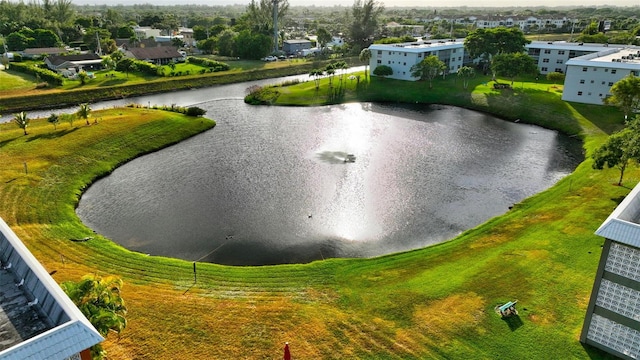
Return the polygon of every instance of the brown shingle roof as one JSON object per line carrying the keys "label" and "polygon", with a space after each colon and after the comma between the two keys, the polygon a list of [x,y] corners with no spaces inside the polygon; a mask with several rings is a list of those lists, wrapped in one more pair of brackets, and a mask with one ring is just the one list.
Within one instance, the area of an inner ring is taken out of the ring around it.
{"label": "brown shingle roof", "polygon": [[175,47],[153,47],[151,48],[132,48],[128,50],[137,60],[147,60],[170,59],[183,57],[182,56]]}
{"label": "brown shingle roof", "polygon": [[101,57],[94,53],[89,53],[87,54],[79,54],[59,56],[55,55],[51,55],[47,57],[52,65],[58,66],[68,61],[72,62],[76,61],[97,60],[101,59]]}

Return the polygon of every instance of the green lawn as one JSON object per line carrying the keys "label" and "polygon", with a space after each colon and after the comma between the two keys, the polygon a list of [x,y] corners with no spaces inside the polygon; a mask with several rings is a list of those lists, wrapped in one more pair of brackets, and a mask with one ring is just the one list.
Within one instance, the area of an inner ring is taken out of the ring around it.
{"label": "green lawn", "polygon": [[[93,114],[101,119],[98,125],[62,124],[56,129],[42,120],[33,122],[27,137],[13,124],[0,124],[0,214],[58,281],[76,280],[85,273],[110,274],[124,278],[123,296],[129,308],[129,325],[119,339],[110,338],[105,345],[113,359],[171,358],[208,358],[279,359],[285,340],[290,343],[294,359],[598,359],[610,358],[578,341],[603,241],[593,233],[640,178],[638,168],[627,171],[624,187],[616,186],[617,170],[595,171],[589,158],[570,175],[550,189],[517,204],[509,212],[444,243],[424,249],[370,259],[333,259],[306,264],[256,267],[234,267],[197,263],[197,282],[193,282],[193,263],[129,252],[82,225],[73,211],[80,195],[90,182],[127,160],[210,128],[212,122],[160,111],[141,109],[113,109]],[[425,84],[379,79],[348,96],[359,99],[451,104],[499,114],[507,118],[544,125],[583,138],[587,155],[606,139],[606,134],[621,127],[622,116],[616,109],[561,102],[558,89],[533,81],[515,84],[516,90],[498,92],[485,85],[486,79],[476,78],[467,91],[452,78],[434,83],[433,90]],[[518,298],[519,317],[504,321],[494,311],[495,306]],[[307,83],[277,90],[311,101],[316,88]],[[68,240],[93,236],[92,240],[81,243]]]}
{"label": "green lawn", "polygon": [[21,91],[34,89],[36,85],[35,77],[27,75],[13,71],[9,70],[0,70],[0,94],[7,92]]}

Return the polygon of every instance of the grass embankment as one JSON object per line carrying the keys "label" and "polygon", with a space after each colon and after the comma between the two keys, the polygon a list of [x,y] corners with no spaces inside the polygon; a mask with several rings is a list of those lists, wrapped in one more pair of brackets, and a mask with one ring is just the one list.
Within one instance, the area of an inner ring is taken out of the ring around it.
{"label": "grass embankment", "polygon": [[[141,95],[181,90],[285,76],[308,73],[311,69],[324,66],[330,61],[281,61],[269,63],[243,61],[240,65],[234,66],[228,71],[212,73],[187,75],[171,77],[151,77],[136,73],[127,74],[113,71],[96,72],[96,78],[88,80],[84,86],[78,81],[69,82],[62,87],[50,89],[45,88],[37,89],[37,83],[33,77],[12,71],[0,71],[0,80],[10,79],[21,84],[20,88],[0,85],[0,112],[11,113],[39,108],[50,108],[76,105],[82,103],[91,103],[101,100],[118,99]],[[353,67],[361,64],[354,58],[343,59]],[[31,87],[25,86],[25,82],[31,83]],[[106,74],[116,76],[107,78]]]}
{"label": "grass embankment", "polygon": [[[372,259],[333,259],[309,264],[259,267],[231,267],[199,263],[195,285],[191,262],[148,256],[123,249],[81,225],[73,210],[83,187],[125,160],[210,127],[211,123],[164,112],[135,109],[106,111],[95,115],[103,118],[99,125],[70,127],[64,123],[57,131],[42,121],[34,123],[28,136],[11,124],[0,124],[0,214],[50,272],[55,270],[56,281],[75,280],[87,273],[121,276],[126,283],[122,293],[129,306],[129,325],[119,340],[111,337],[105,345],[113,359],[175,358],[244,359],[281,359],[283,343],[288,340],[296,359],[431,359],[591,359],[604,357],[599,351],[581,345],[578,340],[603,240],[592,233],[630,189],[613,185],[619,176],[615,170],[594,171],[588,159],[554,187],[516,205],[511,211],[459,236],[455,240],[424,249]],[[539,92],[547,94],[534,109],[544,111],[545,121],[583,136],[588,154],[607,137],[605,133],[621,126],[619,113],[560,102],[558,93],[535,90],[536,85],[525,84],[525,90],[508,94],[488,92],[479,83],[467,90],[468,108],[482,99],[489,104],[500,104],[503,115],[511,103],[511,113],[525,121],[536,112],[520,110],[522,102],[532,104]],[[369,86],[369,98],[375,89],[390,91],[404,97],[413,84],[387,81]],[[519,317],[504,321],[494,311],[494,306],[518,298]],[[638,181],[637,169],[627,174],[625,183],[630,186]],[[95,236],[87,242],[71,242],[69,239]]]}

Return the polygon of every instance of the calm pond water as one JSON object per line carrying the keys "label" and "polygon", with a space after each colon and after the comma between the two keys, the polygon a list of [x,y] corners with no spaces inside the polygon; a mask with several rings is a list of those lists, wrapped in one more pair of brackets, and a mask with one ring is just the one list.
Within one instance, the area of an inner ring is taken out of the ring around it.
{"label": "calm pond water", "polygon": [[[366,103],[312,108],[248,106],[239,98],[243,95],[229,91],[215,100],[198,100],[198,106],[208,110],[207,116],[217,120],[216,128],[174,146],[132,161],[90,187],[82,197],[77,212],[86,225],[129,249],[149,254],[234,265],[257,265],[306,262],[333,257],[368,257],[419,248],[446,240],[495,216],[505,213],[512,204],[549,187],[573,170],[582,159],[580,142],[538,127],[506,122],[481,113],[448,106],[403,106]],[[356,162],[343,162],[348,153],[356,156]]]}

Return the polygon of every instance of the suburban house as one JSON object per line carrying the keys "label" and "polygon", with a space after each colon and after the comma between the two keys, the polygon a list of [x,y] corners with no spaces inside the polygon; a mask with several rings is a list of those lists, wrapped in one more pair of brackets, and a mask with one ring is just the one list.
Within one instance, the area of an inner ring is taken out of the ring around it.
{"label": "suburban house", "polygon": [[139,48],[131,48],[124,51],[125,57],[133,58],[137,60],[145,61],[153,63],[157,65],[165,65],[174,62],[184,61],[184,56],[174,46],[162,46],[161,47]]}
{"label": "suburban house", "polygon": [[0,359],[7,360],[42,359],[81,360],[90,360],[91,356],[88,348],[101,342],[103,338],[62,290],[48,272],[37,260],[4,221],[0,218],[0,325]]}
{"label": "suburban house", "polygon": [[76,72],[83,70],[98,70],[102,69],[102,58],[98,55],[94,53],[89,53],[85,54],[63,55],[58,56],[56,55],[47,56],[44,61],[48,68],[54,71],[72,69]]}
{"label": "suburban house", "polygon": [[184,36],[182,35],[162,35],[154,37],[155,41],[158,43],[172,44],[174,39],[179,39],[179,40],[184,42]]}
{"label": "suburban house", "polygon": [[194,47],[196,46],[196,41],[194,38],[194,32],[192,28],[179,27],[178,31],[178,35],[182,36],[182,40],[187,46]]}
{"label": "suburban house", "polygon": [[373,44],[368,48],[371,52],[370,67],[372,76],[377,66],[384,65],[391,67],[393,71],[392,75],[387,77],[395,79],[414,81],[419,79],[411,76],[411,67],[428,56],[434,55],[438,57],[447,67],[446,73],[454,73],[465,64],[470,62],[468,56],[465,60],[464,44],[463,40],[434,40],[430,41],[419,41],[411,43],[391,44]]}
{"label": "suburban house", "polygon": [[59,55],[64,53],[68,53],[70,50],[66,48],[62,47],[49,47],[47,48],[28,48],[22,51],[18,52],[23,58],[28,59],[37,59],[45,56],[54,55]]}
{"label": "suburban house", "polygon": [[283,40],[283,46],[282,50],[288,55],[299,55],[303,53],[303,50],[311,49],[311,41],[304,39],[298,39],[294,40]]}
{"label": "suburban house", "polygon": [[617,47],[571,59],[567,63],[567,69],[564,83],[563,100],[590,104],[602,104],[604,99],[610,95],[610,90],[614,83],[631,74],[638,77],[640,74],[640,47],[627,46],[622,48]]}
{"label": "suburban house", "polygon": [[595,232],[605,239],[583,327],[579,341],[601,349],[622,359],[637,359],[640,354],[640,185],[637,185]]}
{"label": "suburban house", "polygon": [[[130,48],[135,48],[142,47],[140,48],[162,46],[162,43],[157,43],[154,38],[147,38],[145,39],[138,39],[134,40],[130,39],[116,39],[116,45],[120,51],[124,52],[126,50]],[[166,44],[169,45],[171,44]]]}

